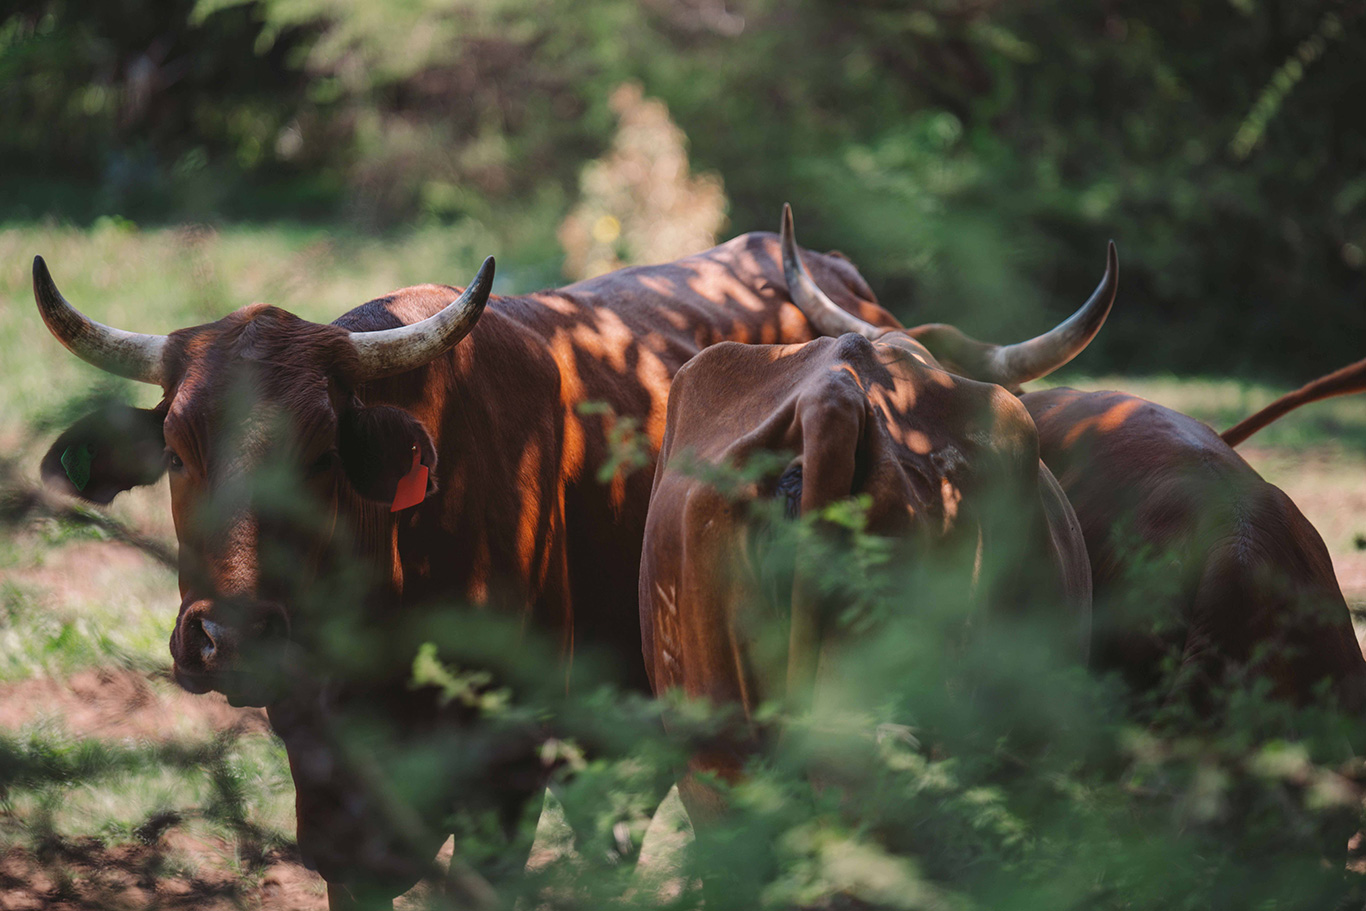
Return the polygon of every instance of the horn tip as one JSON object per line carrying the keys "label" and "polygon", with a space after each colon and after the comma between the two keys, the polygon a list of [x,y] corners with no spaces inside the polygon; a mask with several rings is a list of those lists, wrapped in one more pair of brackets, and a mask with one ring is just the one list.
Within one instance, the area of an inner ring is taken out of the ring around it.
{"label": "horn tip", "polygon": [[36,255],[33,260],[32,279],[34,297],[41,310],[45,312],[50,308],[56,306],[56,300],[60,300],[60,294],[57,290],[44,259],[41,255]]}
{"label": "horn tip", "polygon": [[795,235],[792,212],[789,204],[785,202],[783,206],[783,210],[780,231],[780,236],[782,245],[785,251],[791,248],[795,248]]}
{"label": "horn tip", "polygon": [[491,287],[495,272],[495,258],[491,255],[486,257],[479,269],[474,282],[479,285],[487,285]]}

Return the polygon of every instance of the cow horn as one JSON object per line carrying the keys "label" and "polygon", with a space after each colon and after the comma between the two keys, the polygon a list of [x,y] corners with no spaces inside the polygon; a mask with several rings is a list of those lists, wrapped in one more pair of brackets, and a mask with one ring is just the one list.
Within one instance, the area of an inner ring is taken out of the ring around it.
{"label": "cow horn", "polygon": [[988,355],[987,368],[992,374],[990,381],[1009,387],[1042,377],[1060,368],[1082,352],[1103,326],[1113,304],[1117,290],[1118,270],[1116,245],[1110,240],[1107,251],[1107,264],[1105,274],[1090,298],[1073,314],[1049,332],[1032,339],[1015,344],[995,346]]}
{"label": "cow horn", "polygon": [[436,314],[417,323],[386,330],[350,333],[350,339],[359,359],[359,369],[354,379],[358,382],[386,377],[423,366],[450,349],[470,332],[482,313],[490,294],[494,273],[494,258],[490,256],[484,262],[474,279],[460,296]]}
{"label": "cow horn", "polygon": [[801,259],[795,240],[791,208],[785,202],[780,230],[784,272],[792,301],[823,336],[838,336],[848,333],[857,333],[871,340],[886,332],[844,310],[834,303],[818,286],[810,275]]}
{"label": "cow horn", "polygon": [[1018,389],[1020,384],[1046,375],[1061,367],[1081,352],[1101,328],[1107,317],[1115,297],[1118,272],[1116,248],[1112,240],[1108,247],[1106,272],[1101,282],[1086,303],[1058,326],[1041,336],[1013,345],[996,345],[972,339],[954,326],[943,324],[928,324],[909,329],[908,333],[922,343],[947,370],[972,379]]}
{"label": "cow horn", "polygon": [[86,362],[104,371],[133,380],[162,386],[163,377],[162,361],[167,336],[134,333],[110,327],[91,320],[68,303],[57,288],[42,257],[35,256],[33,264],[33,286],[35,299],[42,319],[50,331],[67,349]]}

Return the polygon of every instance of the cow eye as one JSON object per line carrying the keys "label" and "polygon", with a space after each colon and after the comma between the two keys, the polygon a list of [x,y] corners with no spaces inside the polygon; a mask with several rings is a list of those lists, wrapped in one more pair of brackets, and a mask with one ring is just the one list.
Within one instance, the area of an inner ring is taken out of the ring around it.
{"label": "cow eye", "polygon": [[184,468],[184,464],[181,458],[172,450],[167,449],[165,453],[164,458],[167,469],[174,472],[180,471]]}
{"label": "cow eye", "polygon": [[337,450],[329,450],[317,459],[308,469],[308,475],[311,477],[318,477],[334,468],[339,458]]}

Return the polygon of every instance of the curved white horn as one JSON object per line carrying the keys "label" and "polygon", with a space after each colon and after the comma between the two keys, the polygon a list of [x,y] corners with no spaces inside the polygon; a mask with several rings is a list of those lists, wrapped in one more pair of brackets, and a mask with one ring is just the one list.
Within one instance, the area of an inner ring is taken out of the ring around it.
{"label": "curved white horn", "polygon": [[993,376],[993,381],[1009,387],[1042,377],[1060,368],[1081,353],[1100,330],[1109,314],[1116,295],[1118,275],[1117,251],[1114,241],[1108,243],[1106,271],[1101,281],[1089,299],[1073,314],[1047,333],[1020,343],[996,346],[987,356],[987,365]]}
{"label": "curved white horn", "polygon": [[785,202],[780,232],[784,272],[792,301],[820,333],[827,336],[837,336],[852,332],[857,333],[871,340],[881,335],[884,331],[840,308],[818,287],[802,261],[795,241],[791,208]]}
{"label": "curved white horn", "polygon": [[78,357],[101,370],[133,380],[162,386],[163,374],[162,360],[167,336],[134,333],[106,326],[90,319],[69,304],[57,288],[42,257],[35,256],[33,264],[33,285],[35,300],[43,321],[57,340]]}
{"label": "curved white horn", "polygon": [[391,329],[350,333],[350,339],[361,363],[354,379],[359,382],[397,374],[423,366],[454,346],[471,331],[482,313],[490,293],[494,274],[494,258],[490,256],[484,262],[474,279],[460,296],[435,315],[416,323]]}

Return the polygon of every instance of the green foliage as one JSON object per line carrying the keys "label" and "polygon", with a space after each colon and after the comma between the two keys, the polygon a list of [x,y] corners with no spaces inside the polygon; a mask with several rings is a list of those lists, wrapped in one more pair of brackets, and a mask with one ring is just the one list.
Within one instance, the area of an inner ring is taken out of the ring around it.
{"label": "green foliage", "polygon": [[483,713],[495,712],[505,705],[509,695],[506,690],[488,690],[493,675],[486,671],[464,671],[454,670],[442,664],[437,656],[437,647],[433,642],[423,643],[413,661],[411,684],[413,688],[435,686],[441,690],[440,702],[444,705],[454,700],[467,707]]}
{"label": "green foliage", "polygon": [[604,422],[605,434],[610,453],[609,457],[598,471],[597,480],[601,483],[609,483],[620,474],[624,476],[649,465],[652,459],[650,438],[639,428],[639,421],[632,416],[618,417],[606,402],[589,401],[580,403],[575,410],[579,415],[587,418],[598,417]]}
{"label": "green foliage", "polygon": [[305,151],[281,145],[296,117],[309,115],[303,108],[306,80],[285,65],[299,34],[278,35],[274,51],[255,54],[262,25],[248,8],[235,9],[204,24],[192,21],[192,4],[175,0],[141,3],[50,0],[5,15],[0,22],[0,119],[6,139],[0,143],[0,161],[11,175],[7,182],[21,198],[9,202],[32,217],[42,215],[47,205],[25,192],[15,174],[77,183],[90,191],[75,213],[79,217],[138,207],[164,211],[167,194],[175,194],[181,205],[206,213],[231,202],[240,175],[279,176],[310,160]]}

